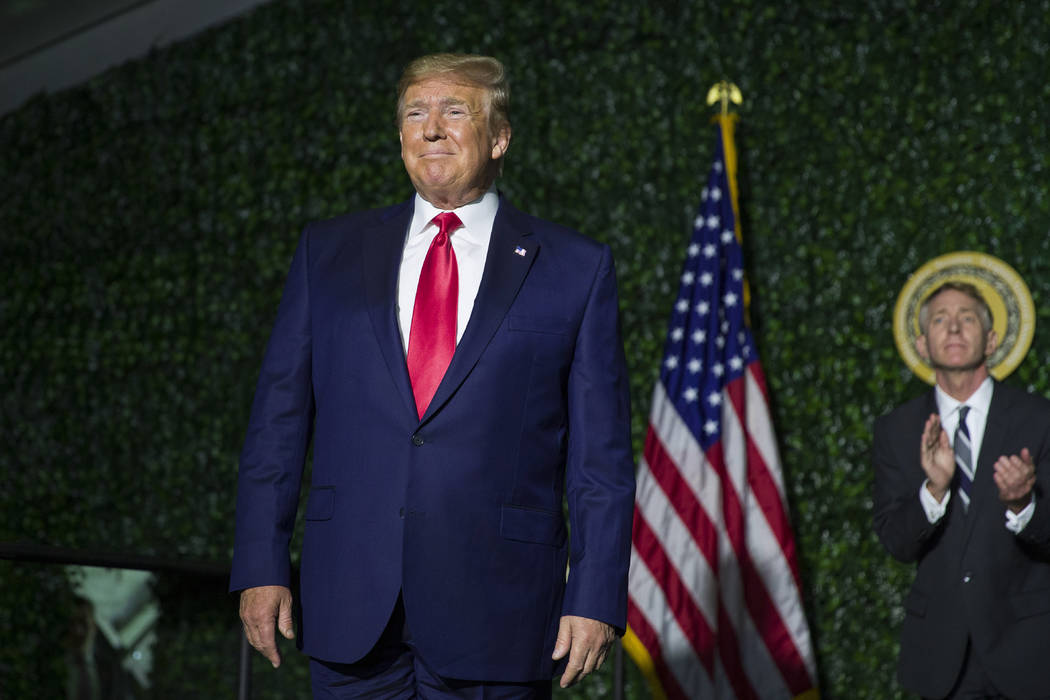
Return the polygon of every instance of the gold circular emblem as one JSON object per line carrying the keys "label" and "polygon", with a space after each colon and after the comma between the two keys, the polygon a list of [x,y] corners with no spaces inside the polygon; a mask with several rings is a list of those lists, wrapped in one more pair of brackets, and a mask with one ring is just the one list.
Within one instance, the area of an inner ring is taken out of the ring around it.
{"label": "gold circular emblem", "polygon": [[915,347],[916,338],[920,335],[918,316],[921,304],[939,285],[950,281],[970,283],[978,289],[990,307],[999,344],[987,362],[990,374],[999,381],[1009,375],[1022,361],[1031,344],[1035,327],[1035,310],[1029,288],[1014,269],[999,259],[984,253],[967,251],[951,253],[931,259],[910,276],[899,294],[894,311],[893,333],[899,354],[916,376],[930,384],[935,384],[934,370],[922,359]]}

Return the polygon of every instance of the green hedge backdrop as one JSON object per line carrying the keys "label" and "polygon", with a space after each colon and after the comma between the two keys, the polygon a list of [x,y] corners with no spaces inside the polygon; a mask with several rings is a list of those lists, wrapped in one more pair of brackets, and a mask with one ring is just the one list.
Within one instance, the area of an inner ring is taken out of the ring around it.
{"label": "green hedge backdrop", "polygon": [[[894,669],[900,602],[913,571],[890,560],[871,533],[870,429],[875,416],[924,389],[898,359],[890,332],[893,303],[908,274],[934,255],[977,249],[1004,259],[1027,280],[1039,312],[1034,347],[1010,381],[1050,393],[1050,192],[1049,82],[1050,2],[824,0],[807,3],[591,0],[586,2],[277,0],[237,20],[112,70],[77,89],[38,98],[0,119],[0,436],[0,537],[55,545],[223,561],[230,557],[236,463],[258,367],[298,231],[309,220],[401,200],[412,192],[401,165],[393,116],[395,82],[406,61],[424,52],[451,50],[493,54],[511,70],[514,136],[501,187],[519,207],[610,243],[617,260],[639,450],[688,229],[713,149],[706,89],[725,77],[739,84],[744,96],[738,133],[742,216],[757,339],[769,384],[801,560],[807,606],[826,698],[898,698]],[[154,682],[156,697],[230,697],[235,681],[235,600],[220,593],[213,600],[162,578],[157,590],[165,612]],[[55,661],[62,610],[72,603],[52,570],[0,561],[0,685],[14,697],[49,696],[18,689],[62,687]],[[297,662],[278,675],[257,665],[257,697],[286,697],[305,684]],[[578,694],[601,697],[609,685],[607,674]],[[630,673],[631,696],[645,697],[635,672]]]}

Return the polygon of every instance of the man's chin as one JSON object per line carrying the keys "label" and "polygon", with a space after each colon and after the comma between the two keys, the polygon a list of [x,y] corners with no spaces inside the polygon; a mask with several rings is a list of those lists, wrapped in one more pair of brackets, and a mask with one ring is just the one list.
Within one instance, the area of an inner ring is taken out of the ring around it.
{"label": "man's chin", "polygon": [[951,372],[955,373],[960,372],[970,372],[975,371],[980,368],[985,364],[985,358],[982,358],[978,361],[940,362],[931,362],[930,366],[936,371]]}

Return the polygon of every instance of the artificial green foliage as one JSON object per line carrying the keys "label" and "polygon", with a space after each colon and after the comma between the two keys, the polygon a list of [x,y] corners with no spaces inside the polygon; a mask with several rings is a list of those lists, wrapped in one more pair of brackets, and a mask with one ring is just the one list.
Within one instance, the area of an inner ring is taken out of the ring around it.
{"label": "artificial green foliage", "polygon": [[[639,451],[689,228],[713,149],[706,90],[723,77],[739,84],[744,97],[737,134],[742,217],[757,341],[767,375],[825,698],[901,698],[894,676],[900,604],[913,570],[890,560],[871,532],[870,430],[874,417],[926,388],[899,361],[890,331],[894,301],[908,275],[932,256],[973,249],[1001,257],[1027,279],[1039,313],[1034,346],[1012,380],[1041,393],[1050,393],[1050,191],[1050,82],[1050,2],[919,2],[604,1],[543,3],[277,0],[241,18],[111,71],[74,90],[36,99],[0,119],[0,383],[0,535],[55,545],[225,561],[230,555],[237,456],[259,364],[297,234],[308,220],[400,201],[412,192],[401,165],[393,116],[395,79],[407,61],[424,52],[456,50],[496,54],[511,70],[514,137],[500,186],[522,210],[572,226],[611,245],[617,262]],[[155,684],[158,697],[229,697],[229,653],[236,640],[235,598],[182,597],[162,585],[165,616]],[[21,609],[20,627],[49,635],[50,607],[25,604],[22,568],[0,567],[0,610]],[[306,696],[301,659],[275,673],[256,660],[256,698]],[[46,669],[18,648],[26,637],[0,639],[3,678],[44,678]],[[610,681],[603,677],[559,697],[602,697]],[[628,697],[646,696],[632,668]]]}
{"label": "artificial green foliage", "polygon": [[87,634],[84,608],[79,606],[64,570],[60,566],[0,561],[0,630],[4,631],[0,648],[0,698],[66,698],[66,690],[74,658],[78,654]]}

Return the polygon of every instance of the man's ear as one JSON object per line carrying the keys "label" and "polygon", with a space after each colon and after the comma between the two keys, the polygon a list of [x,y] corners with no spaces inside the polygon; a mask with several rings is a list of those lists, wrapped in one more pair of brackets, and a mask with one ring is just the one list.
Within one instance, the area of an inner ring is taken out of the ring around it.
{"label": "man's ear", "polygon": [[915,344],[916,350],[923,360],[929,363],[929,355],[926,336],[924,335],[920,335],[915,340]]}
{"label": "man's ear", "polygon": [[996,330],[992,329],[987,332],[985,347],[985,357],[989,357],[994,353],[998,346],[998,339]]}
{"label": "man's ear", "polygon": [[503,157],[509,148],[509,144],[511,139],[511,129],[509,125],[504,125],[500,129],[495,138],[493,143],[491,155],[493,160],[497,160]]}

